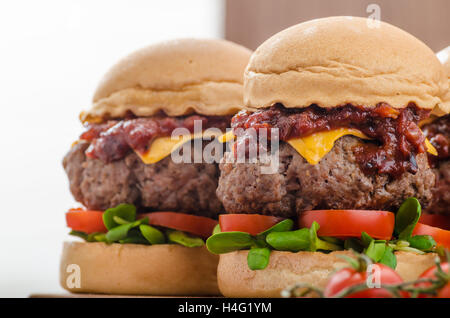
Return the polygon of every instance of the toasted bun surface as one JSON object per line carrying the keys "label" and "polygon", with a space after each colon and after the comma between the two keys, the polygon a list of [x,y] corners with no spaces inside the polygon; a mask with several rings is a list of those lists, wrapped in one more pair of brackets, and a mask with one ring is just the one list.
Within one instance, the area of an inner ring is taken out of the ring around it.
{"label": "toasted bun surface", "polygon": [[[71,292],[80,293],[90,293],[136,295],[181,295],[185,296],[194,295],[219,295],[216,276],[218,260],[218,256],[210,254],[204,247],[194,248],[189,248],[173,244],[168,244],[148,246],[133,244],[114,244],[108,245],[104,243],[65,242],[60,267],[60,283],[63,288]],[[80,288],[73,287],[73,268],[67,266],[71,264],[79,265],[81,282]]]}
{"label": "toasted bun surface", "polygon": [[436,54],[438,58],[444,66],[445,71],[449,82],[449,89],[448,89],[444,99],[445,99],[446,103],[445,105],[438,107],[438,109],[434,112],[438,115],[444,115],[450,113],[450,46],[447,47]]}
{"label": "toasted bun surface", "polygon": [[123,117],[129,111],[138,116],[150,116],[160,111],[164,112],[170,116],[179,116],[194,112],[206,115],[224,115],[233,114],[242,108],[242,93],[243,73],[252,51],[229,41],[214,39],[180,39],[155,44],[139,50],[122,59],[107,72],[94,95],[92,108],[87,112],[82,113],[81,120],[90,120],[107,116],[117,118]]}
{"label": "toasted bun surface", "polygon": [[[320,288],[324,288],[331,273],[335,270],[343,267],[347,264],[337,255],[353,256],[350,251],[338,251],[327,254],[319,252],[300,252],[296,253],[275,251],[271,252],[269,265],[266,269],[253,271],[248,268],[247,261],[248,251],[239,251],[220,255],[218,270],[218,282],[221,293],[227,297],[280,297],[282,290],[297,283],[308,284]],[[396,253],[398,262],[396,270],[405,281],[416,280],[422,272],[434,265],[434,254],[421,255],[403,252]]]}
{"label": "toasted bun surface", "polygon": [[450,46],[448,46],[448,47],[440,51],[436,54],[441,63],[443,64],[447,75],[448,79],[450,79]]}
{"label": "toasted bun surface", "polygon": [[385,102],[396,108],[405,108],[409,102],[413,102],[423,109],[432,109],[442,103],[442,97],[448,86],[443,68],[430,48],[410,34],[389,24],[381,22],[378,28],[372,26],[373,21],[365,18],[347,17],[332,17],[309,21],[293,26],[269,38],[254,52],[246,69],[244,79],[244,104],[251,110],[268,107],[278,102],[289,108],[301,108],[314,104],[328,108],[350,103],[355,105],[374,106],[381,102]]}

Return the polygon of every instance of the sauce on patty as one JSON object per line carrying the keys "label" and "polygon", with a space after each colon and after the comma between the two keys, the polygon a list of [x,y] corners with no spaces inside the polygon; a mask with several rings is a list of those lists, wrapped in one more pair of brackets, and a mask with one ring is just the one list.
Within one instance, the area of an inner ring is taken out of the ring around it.
{"label": "sauce on patty", "polygon": [[224,131],[229,125],[232,116],[208,116],[194,115],[179,117],[174,117],[159,115],[158,116],[139,118],[128,118],[121,120],[110,120],[104,123],[98,124],[88,124],[85,131],[80,137],[80,139],[90,142],[90,146],[86,151],[86,156],[90,158],[99,159],[105,162],[110,162],[124,158],[130,152],[134,150],[140,153],[145,153],[149,148],[153,140],[158,137],[170,136],[176,128],[185,128],[192,133],[194,132],[194,121],[201,121],[203,130],[214,127]]}
{"label": "sauce on patty", "polygon": [[[429,111],[419,109],[416,105],[411,103],[405,109],[396,109],[385,103],[381,103],[373,107],[354,106],[349,104],[328,109],[319,107],[315,105],[300,109],[285,108],[280,104],[254,112],[242,111],[233,117],[231,126],[238,137],[248,137],[246,138],[238,138],[237,147],[239,142],[250,143],[252,139],[244,130],[254,128],[257,132],[262,128],[279,128],[279,140],[286,141],[292,138],[308,136],[316,132],[332,130],[338,128],[356,128],[372,139],[355,148],[356,157],[362,171],[368,174],[387,174],[395,178],[400,177],[405,172],[416,173],[418,169],[415,157],[418,154],[426,152],[425,137],[418,125],[419,121],[429,116]],[[267,134],[269,140],[271,134]]]}

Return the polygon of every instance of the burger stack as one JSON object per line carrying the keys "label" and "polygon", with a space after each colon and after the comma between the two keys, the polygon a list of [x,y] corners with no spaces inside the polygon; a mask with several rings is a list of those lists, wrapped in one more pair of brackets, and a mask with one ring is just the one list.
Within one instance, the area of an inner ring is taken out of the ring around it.
{"label": "burger stack", "polygon": [[[449,74],[434,53],[420,40],[400,29],[384,22],[374,25],[364,18],[332,17],[301,23],[272,36],[253,52],[227,41],[182,39],[156,44],[131,54],[113,67],[98,86],[91,109],[80,115],[86,129],[63,160],[73,197],[84,207],[68,211],[66,218],[72,234],[82,237],[85,242],[65,242],[61,265],[61,285],[72,292],[155,295],[222,295],[230,297],[279,297],[283,289],[293,284],[304,283],[323,288],[331,273],[343,263],[338,255],[354,256],[355,251],[393,268],[406,280],[416,279],[423,270],[431,266],[437,253],[450,246],[443,229],[431,230],[419,222],[436,214],[445,220],[449,215]],[[81,287],[70,284],[69,264],[78,264],[82,270]],[[205,160],[205,152],[213,148],[215,161]],[[175,160],[174,153],[184,158],[183,162]],[[173,137],[178,128],[186,133]],[[269,153],[268,160],[260,158],[263,152]]]}

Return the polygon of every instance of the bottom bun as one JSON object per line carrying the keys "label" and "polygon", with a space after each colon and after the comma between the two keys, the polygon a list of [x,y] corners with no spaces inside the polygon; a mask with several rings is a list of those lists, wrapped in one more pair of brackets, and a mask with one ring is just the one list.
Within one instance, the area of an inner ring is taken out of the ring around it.
{"label": "bottom bun", "polygon": [[[227,297],[281,297],[282,290],[297,283],[308,284],[315,287],[324,288],[332,272],[346,265],[345,261],[336,256],[340,255],[353,256],[351,251],[338,251],[327,254],[318,252],[299,252],[295,253],[278,251],[271,251],[270,261],[266,269],[253,271],[248,268],[247,261],[248,251],[238,251],[221,255],[218,268],[218,282],[221,293]],[[404,281],[416,280],[420,274],[428,268],[434,265],[435,254],[420,255],[406,252],[397,252],[397,266],[396,270]]]}
{"label": "bottom bun", "polygon": [[65,242],[60,265],[60,282],[63,288],[71,292],[80,293],[90,293],[136,295],[195,296],[220,295],[217,284],[217,268],[219,257],[208,252],[205,247],[190,248],[172,244],[165,244],[148,246],[135,244],[116,244],[73,242]]}

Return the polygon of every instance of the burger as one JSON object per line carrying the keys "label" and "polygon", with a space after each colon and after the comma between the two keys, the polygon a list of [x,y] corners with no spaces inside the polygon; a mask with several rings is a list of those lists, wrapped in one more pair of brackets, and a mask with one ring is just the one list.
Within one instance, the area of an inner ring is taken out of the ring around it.
{"label": "burger", "polygon": [[[436,253],[450,246],[450,232],[435,228],[421,231],[419,236],[421,207],[427,207],[432,201],[435,176],[428,160],[428,154],[437,155],[437,151],[419,128],[419,123],[429,117],[433,110],[444,107],[448,82],[441,64],[432,51],[423,43],[405,31],[383,22],[376,26],[369,19],[350,17],[332,17],[314,20],[293,26],[269,38],[252,55],[244,75],[244,110],[234,116],[231,124],[232,130],[222,139],[235,141],[220,163],[220,177],[216,193],[227,213],[219,216],[220,229],[208,239],[207,246],[212,253],[221,254],[218,269],[218,285],[223,295],[231,297],[279,297],[283,288],[296,283],[306,283],[318,288],[324,287],[330,274],[343,263],[341,256],[352,256],[354,252],[363,253],[373,261],[392,267],[406,280],[415,279],[425,269],[433,264]],[[275,161],[279,162],[269,174],[267,168]]]}
{"label": "burger", "polygon": [[[430,156],[430,161],[436,176],[436,184],[433,190],[433,199],[432,203],[428,208],[429,215],[424,215],[424,220],[430,222],[435,222],[432,224],[440,224],[450,230],[450,140],[450,110],[449,106],[437,109],[422,127],[423,132],[437,150],[439,156]],[[450,46],[437,54],[444,66],[449,80],[450,80]]]}
{"label": "burger", "polygon": [[[223,145],[212,147],[215,135],[220,134],[230,125],[231,116],[242,108],[243,73],[251,52],[242,46],[224,40],[182,39],[155,44],[135,52],[121,60],[107,72],[94,94],[92,107],[79,115],[85,130],[64,157],[63,163],[73,196],[83,206],[66,212],[67,224],[72,234],[83,238],[85,242],[65,242],[60,267],[60,280],[62,287],[72,292],[115,294],[174,295],[218,295],[216,275],[218,257],[207,252],[203,240],[208,237],[217,223],[217,216],[224,208],[215,195],[219,174],[218,160],[203,160],[202,156],[210,147],[212,156],[220,156]],[[173,153],[178,153],[180,160],[174,160]]]}

